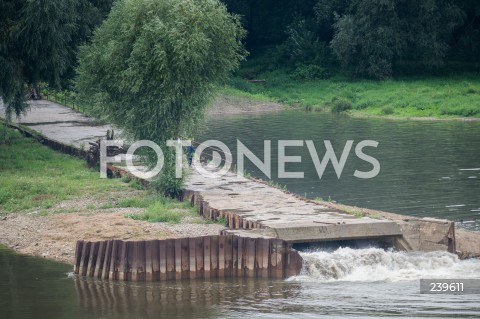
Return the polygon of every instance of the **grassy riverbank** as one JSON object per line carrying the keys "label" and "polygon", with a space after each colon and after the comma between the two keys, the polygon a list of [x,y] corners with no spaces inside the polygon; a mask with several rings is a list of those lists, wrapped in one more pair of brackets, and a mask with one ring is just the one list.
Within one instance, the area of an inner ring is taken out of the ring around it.
{"label": "grassy riverbank", "polygon": [[183,215],[196,216],[189,203],[183,203],[156,195],[146,190],[141,190],[141,184],[135,180],[105,179],[99,179],[99,172],[87,168],[85,162],[77,158],[56,152],[28,138],[13,130],[7,129],[7,143],[0,145],[0,213],[5,214],[19,212],[34,212],[42,215],[57,213],[79,211],[82,207],[63,209],[60,204],[64,201],[82,198],[88,198],[91,203],[94,198],[98,205],[90,203],[85,206],[85,210],[96,209],[125,208],[139,208],[142,212],[126,215],[134,219],[177,223],[181,221]]}
{"label": "grassy riverbank", "polygon": [[[480,118],[480,76],[471,74],[413,77],[408,77],[382,81],[366,80],[349,80],[341,76],[334,76],[327,79],[316,79],[312,80],[299,78],[298,73],[287,72],[286,70],[259,70],[257,66],[247,66],[238,73],[224,90],[226,94],[246,96],[256,100],[275,101],[308,110],[317,111],[326,111],[347,112],[355,116],[421,117],[452,118],[465,117]],[[252,78],[262,81],[256,83],[248,82],[245,78]]]}
{"label": "grassy riverbank", "polygon": [[100,179],[98,171],[88,169],[83,160],[56,152],[13,130],[7,129],[7,144],[0,144],[0,244],[4,244],[18,252],[68,263],[73,261],[75,242],[80,239],[92,241],[113,239],[128,240],[146,240],[208,235],[217,235],[225,226],[203,219],[189,203],[163,197],[150,190],[143,189],[137,180],[119,179]]}

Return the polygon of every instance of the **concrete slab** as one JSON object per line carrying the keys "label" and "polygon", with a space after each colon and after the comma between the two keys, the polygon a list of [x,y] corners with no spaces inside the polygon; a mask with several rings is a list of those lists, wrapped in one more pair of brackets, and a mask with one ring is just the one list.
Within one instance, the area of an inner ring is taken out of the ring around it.
{"label": "concrete slab", "polygon": [[[107,131],[113,128],[109,125],[99,125],[93,119],[64,106],[50,101],[42,100],[36,101],[28,101],[31,107],[26,114],[19,119],[15,118],[11,121],[15,123],[21,124],[41,133],[43,135],[48,138],[65,144],[74,146],[79,148],[84,147],[88,150],[89,142],[93,142],[106,136]],[[0,117],[5,117],[5,108],[3,103],[0,98]]]}
{"label": "concrete slab", "polygon": [[272,237],[277,238],[293,243],[386,237],[401,236],[402,233],[396,222],[365,217],[357,218],[350,214],[310,201],[260,182],[241,177],[233,173],[229,173],[217,179],[207,178],[192,169],[186,186],[187,190],[201,195],[203,201],[208,202],[208,209],[216,210],[233,214],[248,224],[254,224],[257,229],[240,233],[244,235]]}

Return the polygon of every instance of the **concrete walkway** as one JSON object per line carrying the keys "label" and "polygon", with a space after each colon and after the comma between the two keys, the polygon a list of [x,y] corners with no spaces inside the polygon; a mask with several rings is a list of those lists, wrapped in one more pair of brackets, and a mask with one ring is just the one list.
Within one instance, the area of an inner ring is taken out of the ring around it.
{"label": "concrete walkway", "polygon": [[[12,121],[28,127],[40,133],[44,136],[52,140],[77,147],[82,147],[89,148],[89,142],[93,142],[106,136],[107,130],[112,129],[111,125],[98,125],[95,120],[69,108],[51,101],[40,100],[28,102],[32,106],[27,113],[19,119],[15,118]],[[3,103],[0,98],[0,117],[5,118],[5,108]]]}
{"label": "concrete walkway", "polygon": [[[289,242],[308,242],[401,236],[402,232],[397,224],[393,221],[373,219],[367,217],[357,218],[350,214],[327,207],[262,183],[244,178],[231,173],[217,179],[207,178],[192,170],[185,187],[188,192],[201,196],[203,202],[208,203],[208,209],[216,211],[223,216],[227,213],[235,218],[238,222],[233,226],[238,229],[250,229],[236,232],[245,235],[251,235],[280,238]],[[92,142],[104,137],[111,126],[107,125],[97,125],[93,119],[85,116],[71,109],[56,103],[42,100],[31,102],[32,107],[25,116],[14,121],[41,133],[48,138],[69,145],[88,148],[88,142]],[[0,115],[4,116],[4,106],[0,103]]]}
{"label": "concrete walkway", "polygon": [[374,219],[366,217],[358,218],[350,214],[313,202],[263,183],[240,177],[233,173],[229,173],[218,179],[206,178],[192,170],[186,189],[201,195],[203,200],[208,203],[208,209],[214,209],[224,215],[233,214],[236,221],[230,224],[236,229],[250,229],[246,231],[235,230],[230,232],[245,235],[251,233],[267,237],[274,237],[295,243],[338,240],[376,238],[402,235],[400,229],[396,223],[391,221]]}

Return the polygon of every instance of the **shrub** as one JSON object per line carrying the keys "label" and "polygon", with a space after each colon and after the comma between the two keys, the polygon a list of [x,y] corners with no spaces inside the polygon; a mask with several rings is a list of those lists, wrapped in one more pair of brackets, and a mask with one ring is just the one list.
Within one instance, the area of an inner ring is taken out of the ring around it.
{"label": "shrub", "polygon": [[383,108],[382,106],[381,113],[385,115],[390,115],[394,113],[394,108],[391,106],[384,106]]}
{"label": "shrub", "polygon": [[323,67],[319,65],[312,64],[308,65],[300,64],[302,65],[297,66],[294,71],[292,75],[292,78],[296,80],[309,80],[322,79],[326,79],[330,76],[328,76],[328,71]]}
{"label": "shrub", "polygon": [[344,98],[336,97],[332,99],[331,106],[331,111],[337,113],[344,112],[352,109],[353,107],[352,102],[349,100]]}
{"label": "shrub", "polygon": [[139,179],[135,179],[128,185],[131,187],[138,190],[143,190],[144,188],[144,187],[140,180]]}

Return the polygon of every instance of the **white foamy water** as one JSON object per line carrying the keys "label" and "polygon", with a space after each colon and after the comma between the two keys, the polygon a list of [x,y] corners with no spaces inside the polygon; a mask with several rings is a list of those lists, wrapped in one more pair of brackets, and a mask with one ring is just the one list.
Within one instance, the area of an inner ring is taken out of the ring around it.
{"label": "white foamy water", "polygon": [[437,252],[423,253],[417,252],[409,253],[390,250],[386,251],[378,248],[357,249],[345,248],[340,248],[332,252],[325,251],[301,252],[304,263],[301,275],[292,278],[289,280],[300,281],[330,282],[335,281],[368,282],[379,281],[389,282],[408,281],[426,278],[463,278],[480,278],[480,260],[460,260],[456,255],[445,252]]}

